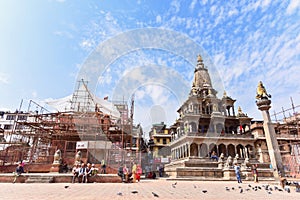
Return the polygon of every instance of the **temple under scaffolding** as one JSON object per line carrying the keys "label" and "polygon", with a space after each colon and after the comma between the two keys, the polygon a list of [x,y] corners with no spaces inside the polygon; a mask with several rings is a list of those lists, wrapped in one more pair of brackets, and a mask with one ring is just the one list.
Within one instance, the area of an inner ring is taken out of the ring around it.
{"label": "temple under scaffolding", "polygon": [[[61,164],[66,164],[71,167],[75,162],[76,155],[80,153],[80,160],[85,163],[91,163],[100,164],[102,160],[105,160],[111,171],[115,172],[120,164],[126,162],[130,163],[133,161],[140,162],[141,158],[141,151],[145,151],[145,145],[142,136],[143,131],[141,125],[133,125],[133,108],[129,108],[126,101],[108,101],[107,98],[101,99],[92,94],[88,89],[86,82],[82,80],[78,82],[78,87],[72,95],[61,99],[48,101],[48,105],[57,110],[56,112],[50,112],[31,100],[31,106],[36,107],[35,111],[22,112],[18,111],[11,113],[1,113],[1,118],[3,122],[8,123],[1,128],[0,159],[1,166],[12,165],[22,160],[29,165],[39,164],[40,167],[38,171],[49,172],[51,165],[54,160],[54,153],[59,149],[61,153]],[[134,106],[132,98],[131,106]],[[35,171],[33,166],[31,172]]]}

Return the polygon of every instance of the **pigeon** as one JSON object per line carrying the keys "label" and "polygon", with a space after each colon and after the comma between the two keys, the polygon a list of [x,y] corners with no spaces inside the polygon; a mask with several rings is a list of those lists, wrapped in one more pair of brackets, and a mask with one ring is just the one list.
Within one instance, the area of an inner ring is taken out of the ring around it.
{"label": "pigeon", "polygon": [[246,191],[250,191],[249,187],[248,189],[247,187]]}
{"label": "pigeon", "polygon": [[152,193],[154,197],[159,197],[159,195],[153,192]]}
{"label": "pigeon", "polygon": [[277,190],[283,192],[283,189],[278,188],[280,189]]}
{"label": "pigeon", "polygon": [[130,193],[136,194],[139,192],[137,191],[133,191]]}
{"label": "pigeon", "polygon": [[261,190],[262,189],[259,185],[257,188]]}
{"label": "pigeon", "polygon": [[247,186],[251,188],[252,187],[250,184]]}
{"label": "pigeon", "polygon": [[241,193],[243,193],[243,189],[241,187],[240,192]]}
{"label": "pigeon", "polygon": [[195,186],[194,184],[194,188],[197,188],[196,184]]}
{"label": "pigeon", "polygon": [[273,187],[275,188],[273,189],[278,190],[278,187],[276,186]]}
{"label": "pigeon", "polygon": [[230,190],[227,186],[226,189],[225,187],[226,191],[230,191]]}
{"label": "pigeon", "polygon": [[232,191],[233,190],[236,188],[232,187]]}
{"label": "pigeon", "polygon": [[207,190],[202,190],[203,193],[207,193]]}
{"label": "pigeon", "polygon": [[268,193],[268,194],[272,194],[269,190]]}
{"label": "pigeon", "polygon": [[117,195],[122,196],[122,193],[120,192],[118,192]]}
{"label": "pigeon", "polygon": [[172,187],[175,188],[177,184],[177,183],[176,181],[173,185],[172,183]]}
{"label": "pigeon", "polygon": [[238,189],[239,187],[239,189],[243,187],[239,186]]}
{"label": "pigeon", "polygon": [[273,191],[273,189],[271,188],[268,189],[271,191]]}
{"label": "pigeon", "polygon": [[63,187],[66,189],[70,187],[67,185]]}

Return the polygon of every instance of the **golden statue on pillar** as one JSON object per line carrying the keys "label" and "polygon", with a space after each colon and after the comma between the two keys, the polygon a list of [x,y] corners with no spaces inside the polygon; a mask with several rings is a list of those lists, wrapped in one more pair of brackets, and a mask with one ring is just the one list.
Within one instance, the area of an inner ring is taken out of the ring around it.
{"label": "golden statue on pillar", "polygon": [[256,99],[258,99],[258,100],[271,98],[271,95],[267,93],[267,92],[264,86],[263,85],[262,81],[261,80],[258,84],[257,88],[257,92]]}
{"label": "golden statue on pillar", "polygon": [[202,56],[199,54],[197,58],[198,63],[199,62],[203,62]]}

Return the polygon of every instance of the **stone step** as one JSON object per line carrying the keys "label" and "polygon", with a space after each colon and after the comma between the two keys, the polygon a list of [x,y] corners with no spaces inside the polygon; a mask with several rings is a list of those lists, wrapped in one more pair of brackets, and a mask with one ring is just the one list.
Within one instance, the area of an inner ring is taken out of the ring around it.
{"label": "stone step", "polygon": [[53,177],[51,176],[31,176],[24,182],[27,183],[52,183],[53,181]]}

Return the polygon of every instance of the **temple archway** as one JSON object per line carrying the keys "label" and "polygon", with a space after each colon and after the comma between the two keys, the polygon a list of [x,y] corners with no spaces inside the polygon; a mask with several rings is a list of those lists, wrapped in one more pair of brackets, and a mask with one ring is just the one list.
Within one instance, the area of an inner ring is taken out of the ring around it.
{"label": "temple archway", "polygon": [[247,154],[248,158],[254,158],[255,156],[253,150],[253,146],[249,144],[245,146],[247,147],[246,148],[245,153]]}
{"label": "temple archway", "polygon": [[190,156],[198,157],[198,145],[196,143],[192,143],[190,146],[190,153],[191,155]]}
{"label": "temple archway", "polygon": [[211,152],[216,151],[214,152],[218,155],[217,145],[214,143],[213,143],[209,145],[209,152],[211,155]]}
{"label": "temple archway", "polygon": [[228,147],[228,156],[235,157],[235,148],[233,144],[229,144]]}
{"label": "temple archway", "polygon": [[237,154],[238,154],[240,158],[245,158],[244,146],[240,144],[238,145],[237,146]]}
{"label": "temple archway", "polygon": [[227,156],[226,150],[226,146],[224,144],[220,144],[218,147],[219,153],[220,156],[222,152],[224,155],[225,156]]}
{"label": "temple archway", "polygon": [[203,143],[200,145],[200,157],[207,157],[208,155],[208,148],[207,144]]}

